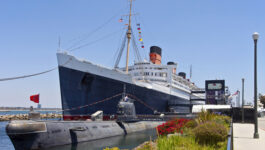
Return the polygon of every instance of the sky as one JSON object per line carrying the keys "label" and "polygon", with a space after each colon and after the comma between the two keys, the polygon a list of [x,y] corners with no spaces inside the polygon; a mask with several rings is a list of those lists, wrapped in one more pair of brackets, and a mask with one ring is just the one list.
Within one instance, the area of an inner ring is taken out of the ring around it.
{"label": "sky", "polygon": [[[148,57],[149,47],[155,45],[162,48],[162,63],[166,64],[170,60],[178,63],[178,71],[183,71],[189,73],[190,65],[192,65],[192,81],[200,87],[204,88],[205,80],[216,79],[224,79],[232,94],[237,90],[241,90],[242,83],[241,79],[245,77],[245,100],[253,103],[254,79],[254,44],[252,38],[253,32],[258,32],[260,36],[258,43],[258,92],[265,94],[265,49],[265,1],[261,0],[250,1],[246,0],[205,0],[201,1],[189,0],[135,0],[133,4],[133,29],[137,38],[136,23],[140,23],[145,49],[139,48],[143,57]],[[0,78],[19,76],[41,72],[57,66],[56,52],[60,49],[61,51],[68,51],[79,46],[86,45],[69,53],[77,57],[105,66],[112,68],[125,31],[128,11],[128,0],[47,0],[43,1],[29,0],[1,0],[0,5]],[[61,107],[61,102],[58,70],[42,75],[24,79],[0,82],[0,106],[15,106],[28,107],[35,104],[29,100],[30,95],[40,93],[40,102],[43,107]],[[135,58],[131,50],[130,57],[130,64],[133,64]],[[124,66],[125,62],[123,53],[120,66]],[[58,42],[60,36],[60,48]],[[118,21],[122,18],[123,22]]]}

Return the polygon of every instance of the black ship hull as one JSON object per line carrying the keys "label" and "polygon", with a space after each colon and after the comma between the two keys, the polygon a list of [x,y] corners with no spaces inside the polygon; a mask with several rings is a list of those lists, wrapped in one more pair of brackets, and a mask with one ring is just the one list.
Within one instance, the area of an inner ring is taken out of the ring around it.
{"label": "black ship hull", "polygon": [[60,66],[59,69],[61,95],[63,114],[65,120],[89,119],[91,114],[92,114],[99,110],[103,111],[104,115],[103,119],[107,120],[108,119],[115,118],[117,110],[118,103],[122,97],[123,90],[124,84],[126,87],[126,93],[137,101],[134,102],[135,106],[136,112],[138,116],[151,115],[162,113],[166,114],[173,111],[176,113],[189,113],[191,106],[190,101],[179,97],[143,87],[137,85],[131,84],[97,75],[68,68]]}

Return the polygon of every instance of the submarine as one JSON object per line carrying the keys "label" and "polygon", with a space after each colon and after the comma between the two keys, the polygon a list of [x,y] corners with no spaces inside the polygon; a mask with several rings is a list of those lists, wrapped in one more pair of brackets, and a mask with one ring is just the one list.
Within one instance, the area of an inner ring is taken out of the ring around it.
{"label": "submarine", "polygon": [[117,112],[118,116],[114,122],[114,120],[108,121],[103,121],[103,111],[98,111],[92,115],[92,118],[84,121],[80,121],[76,120],[75,121],[49,120],[41,120],[37,117],[37,113],[33,111],[30,112],[29,116],[33,116],[31,120],[13,120],[8,123],[6,127],[6,132],[13,144],[16,150],[35,149],[44,149],[62,145],[73,144],[108,138],[121,135],[126,135],[131,133],[140,132],[146,130],[155,130],[156,126],[164,122],[164,119],[160,117],[156,118],[156,120],[149,118],[145,120],[139,120],[136,115],[135,108],[133,100],[127,97],[123,97],[119,102]]}
{"label": "submarine", "polygon": [[131,122],[127,123],[123,122],[107,121],[92,121],[94,122],[86,121],[32,121],[34,120],[21,121],[12,121],[8,124],[6,128],[7,133],[11,140],[16,150],[35,149],[43,149],[61,145],[73,144],[90,141],[102,139],[122,135],[126,135],[131,133],[138,132],[150,129],[156,129],[154,128],[162,122],[143,121],[137,122]]}

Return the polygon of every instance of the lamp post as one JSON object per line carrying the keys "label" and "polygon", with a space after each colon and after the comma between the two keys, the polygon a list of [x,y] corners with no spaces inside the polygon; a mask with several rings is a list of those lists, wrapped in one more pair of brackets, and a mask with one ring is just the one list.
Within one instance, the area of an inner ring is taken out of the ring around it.
{"label": "lamp post", "polygon": [[255,125],[254,138],[259,138],[258,129],[257,113],[257,43],[259,36],[260,35],[256,32],[254,32],[252,36],[254,41],[254,117]]}
{"label": "lamp post", "polygon": [[242,78],[242,123],[244,123],[244,78]]}

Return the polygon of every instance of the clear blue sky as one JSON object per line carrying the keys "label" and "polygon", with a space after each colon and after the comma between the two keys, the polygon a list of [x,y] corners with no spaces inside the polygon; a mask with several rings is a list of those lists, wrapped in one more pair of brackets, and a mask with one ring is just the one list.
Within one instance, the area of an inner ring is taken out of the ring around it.
{"label": "clear blue sky", "polygon": [[[134,4],[134,12],[139,14],[136,17],[137,23],[141,24],[143,39],[146,49],[140,49],[142,54],[148,55],[149,47],[153,45],[160,46],[163,50],[162,59],[164,64],[168,61],[176,61],[179,65],[178,71],[189,72],[189,65],[193,65],[193,80],[199,87],[204,87],[204,81],[208,79],[225,79],[232,93],[241,88],[241,78],[245,77],[245,98],[249,101],[253,101],[253,63],[254,59],[252,33],[256,31],[260,33],[260,38],[258,42],[258,92],[265,93],[265,58],[265,8],[265,1],[261,0],[250,1],[246,0],[205,0],[201,1],[189,0],[136,0]],[[56,53],[58,46],[58,37],[61,36],[62,50],[71,47],[71,40],[91,34],[82,44],[90,43],[112,33],[113,35],[73,52],[74,55],[105,66],[113,67],[115,60],[115,54],[121,42],[121,35],[124,31],[124,23],[118,22],[122,15],[128,14],[128,0],[47,0],[43,1],[29,0],[8,0],[0,2],[0,78],[10,77],[40,72],[57,66]],[[40,93],[40,100],[43,107],[61,107],[58,70],[50,73],[35,77],[19,80],[0,82],[0,106],[25,106],[36,105],[29,101],[29,95]],[[90,33],[108,21],[111,20],[96,32]]]}

